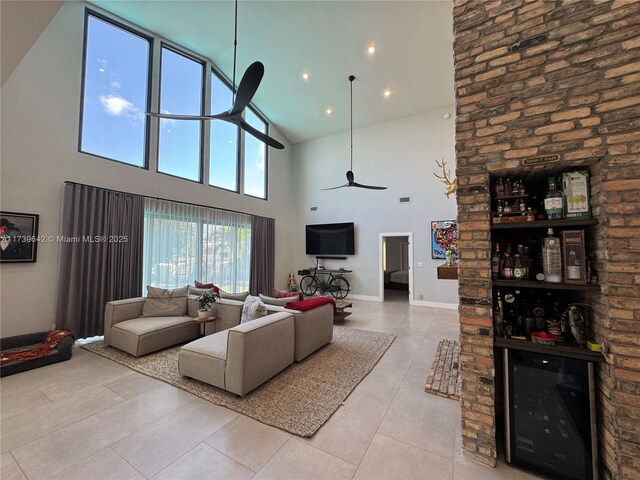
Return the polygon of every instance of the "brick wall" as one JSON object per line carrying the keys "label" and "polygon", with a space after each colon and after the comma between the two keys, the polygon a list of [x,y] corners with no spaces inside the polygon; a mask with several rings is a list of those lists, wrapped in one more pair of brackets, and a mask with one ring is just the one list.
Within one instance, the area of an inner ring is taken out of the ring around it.
{"label": "brick wall", "polygon": [[461,356],[463,383],[461,404],[464,453],[482,463],[496,465],[495,366],[491,312],[489,174],[524,174],[521,159],[547,154],[560,154],[560,162],[536,168],[541,171],[588,165],[592,172],[592,210],[599,223],[589,243],[597,256],[601,292],[589,294],[583,299],[596,306],[593,321],[597,339],[607,349],[606,361],[598,370],[600,468],[605,478],[640,478],[640,33],[640,2],[635,0],[595,1],[453,0],[456,107],[457,196],[460,233],[460,268],[459,275]]}

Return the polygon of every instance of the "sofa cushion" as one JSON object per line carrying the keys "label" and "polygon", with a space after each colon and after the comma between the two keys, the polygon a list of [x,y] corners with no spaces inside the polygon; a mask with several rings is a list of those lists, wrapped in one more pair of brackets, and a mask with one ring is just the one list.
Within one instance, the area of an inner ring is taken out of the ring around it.
{"label": "sofa cushion", "polygon": [[180,325],[185,324],[194,324],[193,320],[189,317],[185,316],[181,316],[167,317],[164,316],[160,317],[144,317],[120,322],[113,326],[113,329],[119,329],[133,334],[139,336]]}
{"label": "sofa cushion", "polygon": [[301,292],[296,292],[285,290],[280,290],[274,289],[272,293],[272,296],[279,299],[281,298],[294,297],[298,298],[301,300],[304,299],[300,297]]}
{"label": "sofa cushion", "polygon": [[143,317],[170,317],[186,315],[187,311],[187,301],[188,285],[182,288],[171,290],[147,286],[148,295],[143,308]]}
{"label": "sofa cushion", "polygon": [[267,310],[265,304],[261,301],[259,297],[248,296],[244,303],[240,324],[244,323],[263,317],[267,315]]}
{"label": "sofa cushion", "polygon": [[225,372],[227,360],[227,347],[228,329],[215,334],[207,336],[184,345],[180,350],[179,357],[179,374],[197,379],[221,388],[225,388]]}
{"label": "sofa cushion", "polygon": [[249,295],[249,291],[237,293],[232,293],[226,292],[221,289],[219,291],[220,298],[225,299],[241,301],[245,301]]}

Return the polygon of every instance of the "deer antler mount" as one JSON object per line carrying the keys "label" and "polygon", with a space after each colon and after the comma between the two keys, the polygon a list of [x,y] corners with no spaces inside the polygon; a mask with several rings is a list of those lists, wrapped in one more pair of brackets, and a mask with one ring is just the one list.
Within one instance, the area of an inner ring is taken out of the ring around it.
{"label": "deer antler mount", "polygon": [[439,179],[446,185],[445,194],[448,199],[450,195],[455,193],[457,189],[457,179],[450,180],[451,171],[446,169],[446,161],[438,162],[436,159],[436,164],[442,171],[442,177],[434,173],[434,176]]}

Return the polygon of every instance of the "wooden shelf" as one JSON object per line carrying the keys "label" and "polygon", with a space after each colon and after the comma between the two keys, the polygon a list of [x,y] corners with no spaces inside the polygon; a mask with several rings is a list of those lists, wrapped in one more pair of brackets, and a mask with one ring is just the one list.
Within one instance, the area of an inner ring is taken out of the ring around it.
{"label": "wooden shelf", "polygon": [[604,359],[601,352],[594,352],[585,348],[581,348],[567,345],[552,345],[554,346],[536,344],[526,340],[508,338],[496,337],[494,344],[496,347],[535,352],[569,358],[584,360],[592,362],[602,362]]}
{"label": "wooden shelf", "polygon": [[437,278],[440,279],[450,280],[454,280],[458,279],[458,265],[449,266],[451,265],[442,264],[437,267]]}
{"label": "wooden shelf", "polygon": [[578,284],[556,283],[527,280],[513,280],[493,279],[492,283],[494,287],[532,288],[537,289],[559,290],[580,291],[594,291],[599,290],[600,286],[599,285],[585,284]]}
{"label": "wooden shelf", "polygon": [[515,223],[505,223],[503,224],[499,223],[491,225],[491,230],[522,229],[536,229],[559,228],[566,228],[598,225],[597,219],[591,218],[592,219],[573,220],[569,219],[555,220],[549,220]]}

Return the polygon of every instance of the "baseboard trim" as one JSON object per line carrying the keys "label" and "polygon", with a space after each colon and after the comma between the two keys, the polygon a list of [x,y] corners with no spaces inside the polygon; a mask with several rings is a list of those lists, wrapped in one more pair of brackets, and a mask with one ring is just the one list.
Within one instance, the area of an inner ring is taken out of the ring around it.
{"label": "baseboard trim", "polygon": [[362,300],[369,301],[382,302],[382,300],[379,296],[375,296],[359,295],[350,294],[347,298],[347,299]]}
{"label": "baseboard trim", "polygon": [[458,310],[458,304],[448,303],[436,302],[420,300],[416,300],[410,299],[410,305],[421,306],[435,308],[451,310]]}

